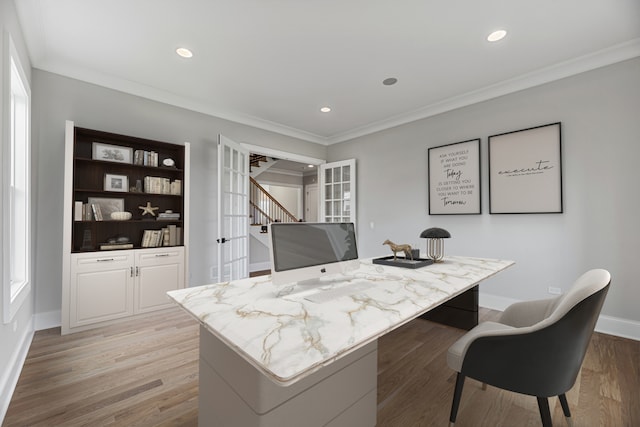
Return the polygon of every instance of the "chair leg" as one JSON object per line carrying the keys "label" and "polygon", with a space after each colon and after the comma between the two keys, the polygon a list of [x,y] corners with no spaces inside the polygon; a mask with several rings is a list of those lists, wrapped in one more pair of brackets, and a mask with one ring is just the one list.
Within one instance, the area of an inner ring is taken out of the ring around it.
{"label": "chair leg", "polygon": [[552,423],[548,400],[546,397],[537,397],[537,399],[543,427],[552,427]]}
{"label": "chair leg", "polygon": [[560,401],[563,411],[565,417],[568,425],[571,427],[573,424],[569,407],[566,397],[564,393],[558,396],[558,397]]}
{"label": "chair leg", "polygon": [[451,410],[450,418],[450,422],[449,427],[453,426],[456,420],[457,414],[462,393],[465,379],[464,375],[458,372],[456,379],[454,394]]}

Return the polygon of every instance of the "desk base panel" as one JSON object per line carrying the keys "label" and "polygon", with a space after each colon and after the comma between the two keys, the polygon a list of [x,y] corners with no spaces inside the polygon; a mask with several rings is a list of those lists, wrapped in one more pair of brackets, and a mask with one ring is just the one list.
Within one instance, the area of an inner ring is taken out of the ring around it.
{"label": "desk base panel", "polygon": [[462,329],[469,330],[478,325],[478,307],[479,287],[477,285],[467,291],[450,300],[422,315],[421,318]]}
{"label": "desk base panel", "polygon": [[287,387],[277,385],[201,326],[200,333],[199,416],[198,423],[200,427],[218,426],[223,427],[272,427],[293,426],[370,427],[376,425],[377,397],[377,340]]}

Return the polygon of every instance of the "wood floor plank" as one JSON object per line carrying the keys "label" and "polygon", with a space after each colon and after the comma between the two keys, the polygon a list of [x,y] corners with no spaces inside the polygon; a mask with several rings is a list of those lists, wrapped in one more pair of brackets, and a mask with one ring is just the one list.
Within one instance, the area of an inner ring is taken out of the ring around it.
{"label": "wood floor plank", "polygon": [[[196,427],[198,411],[198,323],[180,309],[176,308],[152,314],[141,319],[63,336],[58,328],[36,333],[2,427],[59,426]],[[456,374],[446,366],[446,351],[465,331],[417,319],[379,339],[378,388],[378,427],[423,427],[447,425]],[[593,337],[575,386],[567,395],[576,427],[640,427],[640,342],[596,333]],[[476,380],[466,379],[456,427],[499,426],[541,426],[535,398],[489,387],[484,391]],[[557,399],[549,399],[554,425],[566,425]],[[500,313],[481,309],[480,320],[495,320]]]}

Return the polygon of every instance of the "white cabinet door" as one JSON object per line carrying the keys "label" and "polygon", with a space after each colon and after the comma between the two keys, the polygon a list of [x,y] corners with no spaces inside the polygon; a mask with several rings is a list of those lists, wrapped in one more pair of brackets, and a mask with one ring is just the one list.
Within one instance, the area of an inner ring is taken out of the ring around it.
{"label": "white cabinet door", "polygon": [[133,314],[133,285],[134,281],[133,256],[133,251],[120,251],[111,253],[71,254],[70,307],[70,328],[77,327],[103,321],[125,317]]}
{"label": "white cabinet door", "polygon": [[134,313],[142,313],[173,306],[166,294],[167,291],[179,289],[184,287],[184,247],[169,247],[167,248],[140,251],[136,252],[135,269],[136,279],[134,297]]}

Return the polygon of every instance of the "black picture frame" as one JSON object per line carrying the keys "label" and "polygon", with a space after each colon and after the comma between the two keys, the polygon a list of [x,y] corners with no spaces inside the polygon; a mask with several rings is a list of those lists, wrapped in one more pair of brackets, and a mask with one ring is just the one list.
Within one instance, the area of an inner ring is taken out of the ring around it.
{"label": "black picture frame", "polygon": [[434,147],[428,149],[428,206],[429,215],[469,215],[482,213],[481,200],[481,147],[480,138]]}
{"label": "black picture frame", "polygon": [[491,136],[488,139],[490,214],[551,213],[563,213],[562,164],[562,149],[561,122],[548,124]]}

